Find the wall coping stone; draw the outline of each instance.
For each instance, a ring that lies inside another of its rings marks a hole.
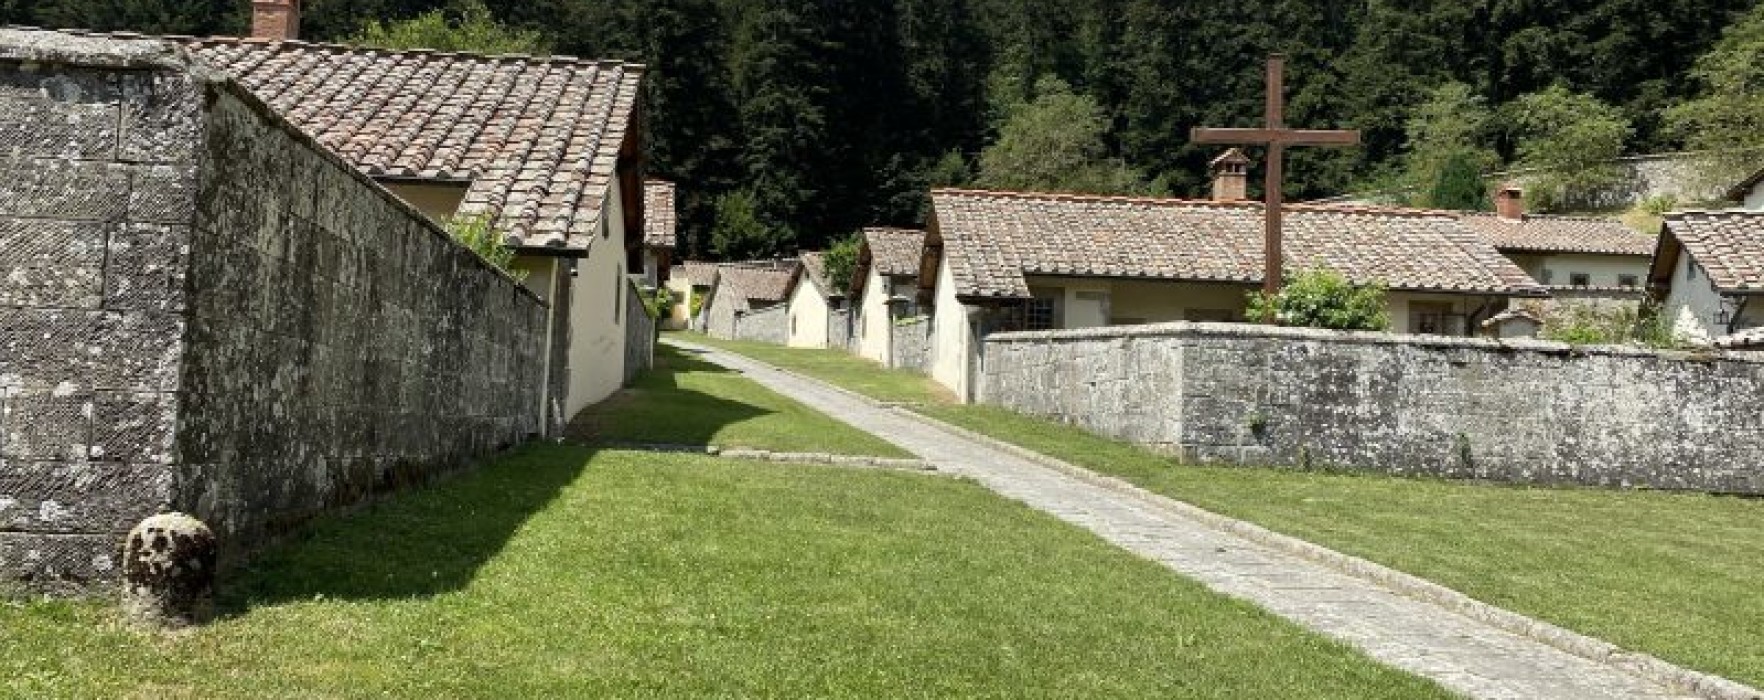
[[[187,48],[169,38],[123,33],[108,34],[20,27],[0,27],[0,60],[112,69],[173,71],[190,75],[196,83],[212,90],[230,93],[249,109],[292,136],[297,143],[310,149],[407,214],[431,234],[463,248],[445,229],[418,209],[299,128],[241,84],[231,75],[195,57]],[[490,264],[474,252],[471,257],[476,264],[500,277],[505,285],[545,307],[550,305],[508,272]]]
[[[982,339],[984,343],[1004,345],[1093,340],[1188,337],[1285,338],[1296,342],[1319,341],[1358,345],[1392,345],[1444,350],[1455,349],[1564,356],[1655,357],[1660,359],[1693,362],[1736,362],[1748,364],[1764,364],[1764,351],[1727,351],[1710,349],[1668,350],[1616,345],[1577,345],[1543,340],[1478,338],[1398,334],[1379,332],[1282,327],[1249,324],[1182,321],[1160,324],[1043,331],[1026,331],[991,334]]]

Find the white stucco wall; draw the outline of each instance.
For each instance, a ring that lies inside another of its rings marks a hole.
[[[1661,311],[1671,322],[1673,332],[1686,341],[1698,344],[1708,344],[1726,333],[1725,328],[1716,324],[1722,307],[1722,299],[1705,272],[1686,254],[1681,254],[1674,268],[1669,292]]]
[[[939,264],[933,321],[930,373],[935,380],[952,390],[962,402],[970,402],[970,368],[975,338],[967,319],[967,307],[958,302],[955,295],[953,277],[946,259]]]
[[[1251,287],[1243,285],[1166,282],[1147,280],[1123,280],[1062,278],[1033,276],[1027,278],[1028,285],[1037,290],[1060,289],[1064,328],[1079,328],[1195,320],[1190,314],[1207,314],[1206,320],[1218,320],[1214,314],[1227,314],[1235,321],[1243,317]],[[1094,298],[1100,292],[1102,299]]]
[[[823,348],[827,346],[829,307],[827,301],[806,277],[798,282],[787,303],[789,331],[787,346],[801,348]]]
[[[891,346],[892,321],[890,317],[887,301],[893,293],[888,280],[871,267],[867,273],[857,325],[859,335],[858,342],[858,354],[862,357],[887,365]],[[944,288],[940,284],[939,293]]]
[[[1764,183],[1760,183],[1759,185],[1755,185],[1746,195],[1742,205],[1744,209],[1757,211],[1758,210],[1764,210]]]
[[[1644,284],[1652,258],[1641,256],[1629,256],[1574,254],[1520,255],[1515,254],[1508,257],[1539,283],[1554,286],[1570,286],[1573,274],[1585,274],[1589,276],[1588,285],[1598,287],[1613,287],[1621,285],[1621,275],[1633,275],[1638,286]]]
[[[694,290],[689,280],[682,274],[680,277],[672,278],[665,285],[675,302],[670,315],[662,320],[663,328],[670,330],[678,330],[688,328],[690,311]]]
[[[608,397],[621,387],[624,379],[625,298],[630,285],[626,279],[622,200],[617,181],[609,187],[608,202],[602,215],[607,224],[592,244],[589,257],[578,260],[570,307],[569,392],[565,403],[566,415],[571,417],[584,408]]]

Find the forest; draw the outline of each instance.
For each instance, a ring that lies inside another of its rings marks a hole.
[[[923,221],[933,185],[1199,196],[1206,192],[1205,164],[1218,150],[1188,143],[1191,126],[1254,126],[1261,118],[1264,57],[1273,52],[1288,54],[1288,123],[1303,127],[1361,129],[1365,143],[1353,149],[1301,149],[1289,158],[1288,195],[1299,199],[1370,190],[1398,191],[1415,205],[1481,207],[1481,173],[1515,165],[1556,168],[1567,185],[1600,177],[1598,163],[1616,155],[1690,149],[1737,151],[1764,144],[1764,10],[1752,0],[574,0],[306,0],[303,39],[396,44],[459,41],[459,48],[620,58],[650,65],[647,95],[649,171],[680,183],[683,244],[692,257],[743,258],[821,248],[866,225],[916,225]],[[239,34],[248,24],[249,2],[227,0],[0,0],[0,23],[192,35]]]

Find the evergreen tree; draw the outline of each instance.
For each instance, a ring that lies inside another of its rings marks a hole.
[[[1470,87],[1461,83],[1447,83],[1434,90],[1428,100],[1413,111],[1406,126],[1405,187],[1416,194],[1415,205],[1448,209],[1482,209],[1487,198],[1480,180],[1481,173],[1499,164],[1499,157],[1490,147],[1492,114],[1482,99],[1472,93]]]
[[[981,154],[981,171],[976,183],[987,188],[1121,194],[1147,191],[1143,178],[1120,161],[1108,158],[1103,138],[1108,126],[1102,110],[1090,96],[1074,94],[1064,82],[1050,76],[1039,81],[1034,101],[1014,108],[997,141]]]
[[[1612,184],[1620,175],[1611,161],[1622,154],[1624,145],[1634,131],[1621,111],[1586,94],[1574,93],[1558,85],[1543,91],[1522,96],[1506,108],[1516,140],[1521,165],[1543,171],[1543,175],[1533,184],[1533,202],[1544,209],[1574,205],[1584,196]]]
[[[1696,97],[1672,108],[1666,113],[1665,122],[1690,148],[1715,151],[1717,172],[1711,173],[1712,184],[1736,181],[1755,169],[1760,149],[1764,149],[1764,5],[1760,5],[1743,20],[1729,28],[1721,40],[1710,52],[1698,58],[1690,74],[1701,89]]]

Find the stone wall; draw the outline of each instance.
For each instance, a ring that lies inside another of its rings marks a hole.
[[[1723,200],[1726,190],[1745,175],[1724,176],[1717,174],[1726,170],[1718,160],[1710,158],[1708,154],[1690,152],[1623,157],[1611,163],[1619,174],[1613,185],[1596,190],[1570,193],[1570,199],[1561,204],[1564,209],[1577,211],[1623,209],[1653,197],[1671,197],[1681,205]],[[1536,170],[1517,170],[1492,174],[1489,179],[1495,183],[1516,183],[1523,187],[1528,186],[1540,176]]]
[[[1216,324],[1179,323],[1144,327],[995,335],[985,340],[981,385],[982,401],[1068,422],[1100,433],[1179,454],[1190,461],[1313,468],[1340,468],[1521,483],[1574,484],[1764,494],[1764,391],[1764,355],[1661,353],[1621,348],[1577,348],[1539,341],[1460,339]]]
[[[781,304],[766,308],[735,315],[733,337],[737,339],[783,345],[787,344],[789,335],[788,305]]]
[[[853,311],[849,308],[830,310],[828,321],[828,331],[827,348],[849,351],[854,351],[853,326]]]
[[[173,501],[176,480],[173,438],[184,326],[184,249],[188,247],[196,165],[197,85],[168,69],[176,65],[170,53],[142,50],[143,70],[124,70],[97,60],[75,64],[0,43],[0,251],[0,580],[23,580],[43,586],[113,576],[120,534]],[[106,51],[104,41],[69,46],[69,51]]]
[[[625,325],[627,335],[625,344],[624,381],[628,384],[643,372],[653,367],[653,354],[658,332],[658,320],[651,316],[643,301],[643,291],[635,280],[631,280],[630,287],[625,295],[626,301],[625,313],[628,321]]]
[[[459,467],[538,431],[545,308],[535,296],[452,241],[430,221],[282,122],[233,83],[189,62],[181,50],[162,42],[68,37],[47,32],[0,30],[0,133],[7,175],[0,187],[0,486],[0,577],[53,591],[115,578],[114,557],[124,531],[162,508],[187,511],[215,527],[229,559],[314,514]]]
[[[924,370],[929,363],[931,322],[928,316],[895,321],[890,339],[891,349],[892,367],[917,370]]]

